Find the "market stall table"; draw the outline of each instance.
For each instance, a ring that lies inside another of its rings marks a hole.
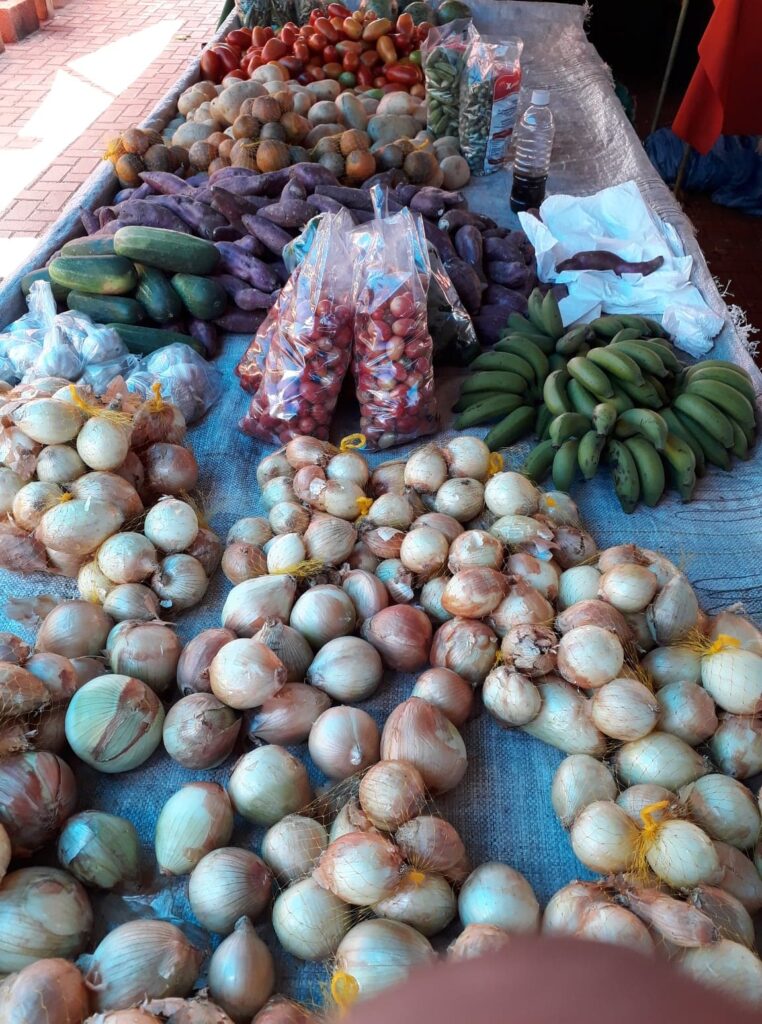
[[[584,9],[560,4],[479,0],[473,4],[478,29],[498,36],[519,35],[525,40],[523,94],[536,87],[550,88],[558,128],[548,191],[588,194],[612,184],[634,179],[654,211],[674,227],[694,262],[694,279],[713,309],[727,316],[688,221],[649,163],[615,95],[610,74],[584,36]],[[699,485],[694,501],[683,506],[671,492],[654,510],[640,507],[632,517],[623,514],[604,476],[573,489],[583,520],[601,547],[630,542],[659,550],[686,570],[704,609],[711,612],[741,601],[751,616],[762,615],[762,547],[759,504],[762,470],[759,444],[751,461],[735,466],[732,475],[711,470]],[[505,732],[484,712],[462,727],[470,764],[464,781],[438,805],[461,832],[474,865],[487,860],[503,860],[526,875],[542,903],[570,879],[589,876],[573,856],[568,840],[549,805],[551,777],[564,755],[520,732]],[[229,335],[217,363],[227,382],[221,400],[188,437],[202,470],[200,488],[211,525],[223,537],[236,518],[261,512],[256,475],[257,462],[272,449],[240,433],[237,425],[249,402],[232,372],[249,339]],[[151,847],[158,811],[181,784],[202,779],[226,783],[233,766],[202,772],[185,772],[159,752],[142,767],[126,775],[105,776],[79,765],[80,804],[126,816],[135,823],[147,851]],[[179,877],[147,895],[128,898],[126,909],[112,896],[107,901],[114,921],[134,910],[187,921],[187,880]],[[279,953],[278,990],[313,1003],[321,1003],[329,976],[325,965],[305,965]],[[474,180],[467,190],[471,209],[488,213],[502,224],[510,223],[508,174]],[[178,618],[178,634],[186,641],[203,629],[219,625],[219,612],[230,585],[218,572],[203,604]],[[0,597],[75,596],[75,584],[48,576],[22,577],[0,574]],[[362,706],[380,723],[398,702],[409,695],[413,679],[388,676],[380,692]],[[711,355],[739,362],[762,383],[729,319]],[[258,850],[262,829],[238,827],[234,841]],[[443,374],[439,391],[441,410],[447,410],[456,391],[453,375]],[[16,314],[13,280],[0,296],[3,323]],[[344,408],[336,426],[336,438],[357,428],[352,411]],[[404,458],[416,445],[368,457],[372,466],[390,458]],[[510,464],[519,466],[529,446],[525,443],[508,452]],[[0,629],[16,628],[3,613]],[[262,932],[278,948],[268,925]]]

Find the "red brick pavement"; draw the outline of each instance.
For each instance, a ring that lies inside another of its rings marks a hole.
[[[0,54],[0,279],[19,265],[58,215],[68,199],[99,163],[107,138],[141,120],[172,85],[214,30],[223,0],[134,0],[126,5],[115,0],[70,0],[38,31]]]

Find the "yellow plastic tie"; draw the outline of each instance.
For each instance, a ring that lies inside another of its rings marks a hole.
[[[127,425],[131,423],[131,417],[125,413],[108,409],[100,405],[90,404],[85,401],[79,393],[75,385],[70,385],[69,390],[73,404],[83,412],[87,417],[100,417],[118,425]]]
[[[60,498],[57,504],[62,504],[70,501],[74,499],[74,494],[70,492],[64,492]]]
[[[502,651],[498,649],[496,652],[494,662],[494,668],[503,664],[504,658]]]
[[[411,884],[417,887],[421,885],[425,881],[426,875],[422,871],[415,869],[408,872],[407,877]]]
[[[367,441],[366,436],[360,432],[344,436],[340,442],[339,449],[340,452],[346,452],[365,448]]]
[[[356,504],[358,508],[358,519],[366,517],[373,503],[373,499],[366,497],[360,497],[356,499]]]
[[[545,504],[548,508],[552,508],[556,507],[557,503],[551,496],[545,494],[544,500]]]
[[[274,575],[286,575],[294,577],[298,579],[305,579],[317,573],[323,568],[324,562],[319,559],[308,559],[291,565],[281,569],[274,570],[269,574]]]
[[[345,1014],[349,1011],[356,1001],[359,995],[359,987],[358,983],[354,977],[346,972],[342,971],[335,971],[331,979],[330,990],[334,1001],[339,1009],[341,1015]]]
[[[161,392],[161,381],[155,381],[150,387],[154,397],[148,400],[148,408],[153,412],[160,412],[166,407]]]
[[[489,457],[488,462],[488,479],[503,471],[504,467],[504,457],[498,452],[492,452]]]
[[[653,818],[658,811],[665,811],[670,805],[670,800],[662,800],[643,807],[640,812],[642,827],[638,836],[634,858],[633,871],[636,876],[641,879],[646,879],[650,871],[650,866],[647,859],[647,855],[664,823],[667,819],[663,817],[658,821]]]
[[[720,653],[726,650],[738,649],[741,645],[740,640],[727,634],[719,634],[717,638],[708,648],[705,653],[705,657]]]

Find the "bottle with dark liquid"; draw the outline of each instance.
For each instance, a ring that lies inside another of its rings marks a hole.
[[[550,163],[554,132],[553,116],[549,106],[549,90],[533,90],[531,103],[524,113],[516,130],[512,191],[510,197],[511,210],[518,212],[539,207],[544,198]]]

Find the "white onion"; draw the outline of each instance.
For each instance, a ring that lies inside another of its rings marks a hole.
[[[313,961],[323,960],[332,956],[351,925],[351,910],[343,901],[309,877],[288,886],[276,899],[272,911],[272,924],[279,941],[286,951],[302,960]]]
[[[336,952],[335,967],[331,988],[334,998],[345,989],[350,993],[347,1004],[355,998],[362,1000],[403,981],[414,968],[434,962],[435,953],[427,939],[416,930],[400,922],[379,919],[363,921],[351,928],[340,943]],[[339,1006],[345,1003],[340,995]]]
[[[570,837],[573,851],[582,863],[591,870],[605,874],[627,871],[631,868],[636,852],[638,840],[638,829],[630,817],[612,800],[600,800],[589,804],[581,811],[572,825]]]
[[[413,488],[423,494],[434,494],[442,485],[448,477],[448,468],[444,456],[436,446],[432,444],[412,453],[406,461],[404,471],[404,485]]]
[[[97,561],[91,561],[83,565],[77,576],[77,585],[80,596],[86,601],[101,604],[105,601],[110,591],[114,589],[115,585],[98,567]]]
[[[592,689],[600,687],[617,677],[624,663],[624,652],[620,641],[614,634],[597,626],[585,625],[571,630],[562,637],[558,650],[558,667],[561,675],[573,684],[586,689]]]
[[[464,527],[454,517],[438,512],[426,512],[415,519],[410,529],[413,530],[426,526],[430,527],[443,534],[451,544],[464,532]]]
[[[691,903],[714,923],[721,937],[741,943],[752,950],[755,944],[755,928],[751,916],[739,900],[724,890],[716,886],[702,885],[695,888],[690,895]]]
[[[506,563],[506,573],[515,575],[520,580],[528,584],[536,590],[545,598],[552,601],[557,598],[561,572],[555,562],[542,560],[524,552],[519,552],[509,556]]]
[[[387,493],[376,498],[367,513],[367,522],[375,526],[384,526],[393,527],[400,530],[407,530],[411,525],[415,517],[415,512],[408,498],[401,494]]]
[[[741,648],[729,648],[704,656],[701,661],[701,683],[720,707],[733,714],[754,714],[759,711],[762,700],[762,656]]]
[[[103,610],[113,619],[119,622],[130,620],[151,621],[159,618],[160,607],[158,598],[150,588],[141,584],[121,584],[110,589],[103,602]]]
[[[497,636],[486,623],[474,619],[454,618],[441,625],[434,636],[429,655],[430,664],[435,667],[445,667],[455,672],[474,685],[483,681],[494,664],[497,647]]]
[[[59,504],[64,494],[63,490],[57,484],[38,481],[33,481],[21,487],[16,494],[13,500],[11,509],[14,522],[21,528],[29,532],[35,530],[45,513]]]
[[[528,724],[522,725],[525,732],[569,754],[579,753],[602,756],[606,749],[607,739],[591,721],[589,700],[574,687],[549,675],[545,681],[538,682],[537,686],[542,702],[541,710]]]
[[[642,783],[653,783],[675,791],[707,773],[708,767],[699,754],[678,738],[665,733],[655,731],[641,739],[626,743],[614,754],[613,763],[622,784],[629,786]]]
[[[310,732],[308,744],[310,755],[316,766],[331,779],[344,779],[368,767],[379,759],[379,732],[374,720],[366,712],[354,707],[339,706],[326,710],[315,722]]]
[[[355,451],[341,451],[330,459],[326,467],[326,477],[331,480],[351,481],[363,489],[370,478],[370,471],[366,461],[360,453]]]
[[[155,838],[156,859],[162,874],[176,875],[187,874],[197,865],[204,855],[217,848],[224,847],[231,839],[233,828],[233,812],[228,795],[221,786],[211,783],[194,783],[181,787],[163,806],[156,823]]]
[[[462,477],[445,481],[436,493],[434,504],[436,512],[450,516],[461,523],[468,522],[480,513],[484,504],[484,488],[482,483],[475,479]]]
[[[158,569],[158,556],[153,544],[146,536],[131,531],[114,535],[106,540],[97,552],[97,563],[100,570],[114,584],[139,583]]]
[[[722,842],[715,842],[714,844],[722,873],[717,884],[740,901],[750,914],[755,914],[762,906],[762,877],[753,861],[736,848]]]
[[[643,667],[647,670],[654,684],[654,688],[658,689],[671,683],[684,682],[698,683],[700,679],[701,665],[701,654],[689,648],[676,645],[665,647],[657,647],[648,652],[642,660]]]
[[[525,475],[515,472],[501,472],[494,475],[487,483],[484,490],[484,498],[487,508],[497,517],[509,515],[522,515],[531,516],[539,510],[540,491]]]
[[[718,878],[720,869],[719,861],[713,843],[702,829],[688,821],[677,820],[660,822],[646,849],[646,859],[656,875],[674,888],[689,888],[704,882],[712,882]]]
[[[275,574],[291,569],[306,559],[306,549],[301,536],[296,533],[280,534],[267,543],[267,573]]]
[[[281,502],[291,502],[296,500],[296,496],[290,479],[285,477],[274,477],[265,484],[261,491],[261,499],[263,507],[268,511]]]
[[[273,533],[267,520],[261,517],[245,517],[236,521],[230,529],[226,537],[226,545],[239,542],[261,547],[272,538]]]
[[[729,610],[727,610],[712,618],[708,635],[710,641],[715,642],[721,636],[728,636],[739,641],[740,647],[762,656],[762,632],[751,622],[746,618]],[[38,478],[40,477],[38,459]]]
[[[77,451],[85,464],[94,470],[103,471],[115,470],[122,465],[129,450],[130,432],[128,428],[101,417],[96,416],[86,422],[78,434],[76,440]]]
[[[483,440],[473,436],[461,435],[450,438],[442,448],[442,453],[448,465],[450,477],[469,477],[482,482],[486,481],[489,473],[491,452]]]
[[[275,983],[275,971],[271,953],[266,945],[258,936],[248,918],[242,917],[236,923],[234,931],[226,937],[213,953],[208,966],[209,993],[213,1001],[217,1004],[236,1022],[248,1022],[265,1003],[272,993]]]
[[[212,660],[209,670],[211,689],[215,696],[224,703],[238,710],[258,707],[275,694],[287,680],[287,672],[279,658],[263,644],[251,639],[242,638],[233,640],[221,647]]]
[[[442,874],[453,882],[462,882],[468,872],[467,857],[464,845],[454,826],[442,818],[431,815],[421,815],[403,823],[394,835],[395,842],[408,864],[421,871]]]
[[[591,803],[598,801],[610,801],[616,799],[617,787],[612,773],[603,763],[588,755],[579,754],[566,757],[559,766],[553,778],[551,789],[551,801],[554,809],[564,827],[569,828],[582,810]]]
[[[4,466],[0,466],[0,515],[5,516],[11,512],[14,498],[24,485],[24,480],[13,470]]]
[[[281,622],[273,621],[267,621],[252,639],[264,644],[280,659],[287,671],[287,682],[301,682],[305,677],[307,671],[313,659],[313,653],[307,641],[302,634]]]
[[[751,848],[758,839],[761,824],[758,806],[750,790],[745,786],[733,779],[721,774],[708,774],[680,790],[679,796],[691,819],[697,824],[713,839],[722,841],[743,850]]]
[[[328,584],[314,586],[298,598],[291,611],[290,625],[304,635],[315,651],[331,640],[353,632],[356,620],[355,609],[349,596],[338,587]]]
[[[530,679],[503,666],[498,666],[489,673],[484,682],[482,696],[485,708],[505,727],[517,727],[526,725],[539,715],[542,704],[541,692]]]
[[[405,866],[400,853],[391,839],[378,832],[350,832],[332,841],[322,855],[312,876],[316,882],[347,903],[357,906],[371,906],[395,891],[403,876]]]
[[[561,491],[549,490],[540,494],[539,508],[540,514],[545,518],[556,524],[576,526],[581,522],[577,505],[569,495]]]
[[[296,582],[291,576],[262,576],[255,579],[251,579],[237,585],[229,593],[222,610],[222,625],[243,637],[251,637],[270,619],[284,622],[288,621],[296,593]]]
[[[201,601],[209,585],[209,581],[203,566],[195,557],[181,553],[168,555],[161,563],[151,578],[151,586],[159,598],[163,607],[179,611],[193,607]]]
[[[74,499],[48,510],[42,517],[36,531],[36,536],[45,547],[75,556],[84,556],[93,552],[108,537],[117,532],[124,521],[124,515],[116,506],[100,501],[88,499]]]
[[[725,993],[729,998],[759,1009],[762,1005],[762,964],[755,954],[738,943],[723,939],[714,945],[686,950],[681,956],[678,962],[679,967],[697,981]]]
[[[496,862],[488,862],[477,867],[467,878],[461,890],[458,901],[458,913],[463,924],[493,924],[510,933],[538,932],[540,920],[540,907],[531,886],[521,873],[506,865]]]
[[[659,706],[654,696],[648,688],[635,679],[617,678],[605,684],[594,692],[591,704],[591,713],[594,724],[607,736],[622,741],[630,741],[642,738],[655,728],[659,713]]]
[[[555,611],[549,601],[531,585],[519,579],[509,590],[507,595],[488,617],[488,622],[499,636],[503,637],[514,626],[528,624],[546,625],[552,623]]]
[[[198,518],[195,511],[188,503],[175,498],[163,498],[147,513],[144,525],[145,536],[158,548],[168,553],[174,553],[184,551],[192,544],[199,530]]]
[[[667,581],[648,609],[649,626],[657,643],[663,645],[679,642],[697,626],[699,614],[698,601],[692,587],[684,575],[678,574]]]
[[[646,926],[632,913],[620,905],[600,904],[590,907],[584,914],[579,927],[574,933],[577,938],[623,946],[647,955],[653,954],[655,948],[654,941]]]
[[[431,936],[443,930],[455,917],[457,909],[457,902],[451,886],[442,875],[428,873],[424,874],[414,871],[408,873],[393,894],[374,905],[374,911],[379,917],[401,922],[414,928],[424,936]]]
[[[509,934],[505,930],[492,925],[472,924],[466,926],[460,934],[448,947],[447,960],[461,960],[479,957],[492,953],[501,952],[511,944],[512,940]]]
[[[608,901],[600,886],[594,883],[574,881],[564,886],[553,895],[546,906],[542,920],[542,932],[549,934],[576,934],[587,912],[596,905],[607,905]]]
[[[191,909],[201,924],[209,930],[223,935],[231,932],[237,920],[243,916],[255,919],[269,906],[272,888],[272,873],[263,860],[251,851],[230,847],[214,850],[202,858],[191,873],[188,885],[188,897]]]
[[[435,793],[444,793],[454,788],[461,781],[467,766],[466,747],[458,730],[436,707],[417,697],[412,697],[397,706],[387,718],[381,738],[381,759],[386,760],[399,760],[411,762],[420,772],[428,788]]]
[[[295,532],[303,536],[311,523],[312,517],[309,511],[295,501],[284,501],[276,504],[269,510],[267,522],[270,534],[278,535],[284,533]],[[270,537],[266,537],[261,542],[262,546]]]
[[[314,819],[292,813],[270,827],[263,838],[261,851],[263,859],[281,883],[289,884],[309,875],[328,843],[328,836],[325,827]]]
[[[619,564],[604,572],[600,580],[599,595],[623,613],[631,613],[643,611],[649,605],[657,590],[658,584],[655,576],[646,567],[630,564]]]
[[[451,619],[453,616],[443,608],[441,601],[449,579],[447,576],[438,576],[426,582],[420,592],[419,598],[421,606],[431,619],[438,625]]]
[[[349,596],[356,609],[358,623],[360,624],[389,605],[389,596],[386,587],[373,573],[360,569],[352,569],[342,576],[342,588]]]
[[[124,621],[117,624],[109,634],[106,646],[112,672],[140,679],[158,693],[164,693],[175,680],[178,662],[183,646],[171,627],[159,622]]]
[[[437,707],[457,727],[461,726],[468,718],[473,705],[474,691],[471,685],[459,675],[445,668],[433,668],[421,674],[418,678],[410,695],[425,700]]]
[[[736,778],[745,779],[762,771],[762,720],[754,717],[732,715],[725,713],[720,716],[718,728],[708,742],[713,761],[723,773]]]
[[[294,469],[289,462],[283,451],[278,451],[266,456],[258,462],[256,473],[257,482],[260,488],[264,486],[268,481],[276,477],[282,477],[293,478],[294,474]]]
[[[511,627],[503,638],[501,646],[505,666],[534,678],[547,675],[556,669],[558,640],[553,630],[547,626],[526,624]]]
[[[382,761],[370,767],[361,780],[359,791],[359,802],[362,809],[376,828],[386,831],[393,831],[420,812],[426,802],[426,789],[424,781],[419,771],[414,765],[401,761]]]
[[[623,790],[616,799],[617,803],[640,828],[644,822],[641,815],[642,810],[651,805],[665,801],[672,804],[676,798],[674,793],[665,787],[654,784],[636,784]],[[657,821],[660,812],[652,812]]]
[[[565,609],[583,600],[596,599],[601,577],[600,571],[591,565],[578,565],[565,570],[561,575],[559,580],[558,603],[559,609]]]
[[[449,551],[448,566],[451,572],[455,573],[462,569],[478,567],[484,567],[498,570],[502,568],[505,555],[502,543],[491,534],[483,530],[468,530],[459,534],[451,543]]]
[[[400,549],[399,557],[405,568],[415,573],[423,579],[427,579],[441,570],[446,563],[450,546],[446,536],[429,526],[421,526],[404,535]]]
[[[84,421],[83,413],[74,405],[51,398],[38,398],[20,405],[12,414],[11,419],[27,436],[37,443],[46,445],[61,444],[74,440],[81,429]]]
[[[260,825],[272,825],[288,814],[300,812],[311,801],[312,793],[305,768],[301,761],[282,747],[270,744],[248,752],[236,764],[228,783],[228,790],[234,809],[247,820]]]
[[[673,734],[691,746],[696,746],[705,741],[715,733],[718,723],[714,702],[708,692],[700,686],[691,682],[682,681],[667,684],[656,692],[656,699],[660,708],[658,726],[661,731]]]

